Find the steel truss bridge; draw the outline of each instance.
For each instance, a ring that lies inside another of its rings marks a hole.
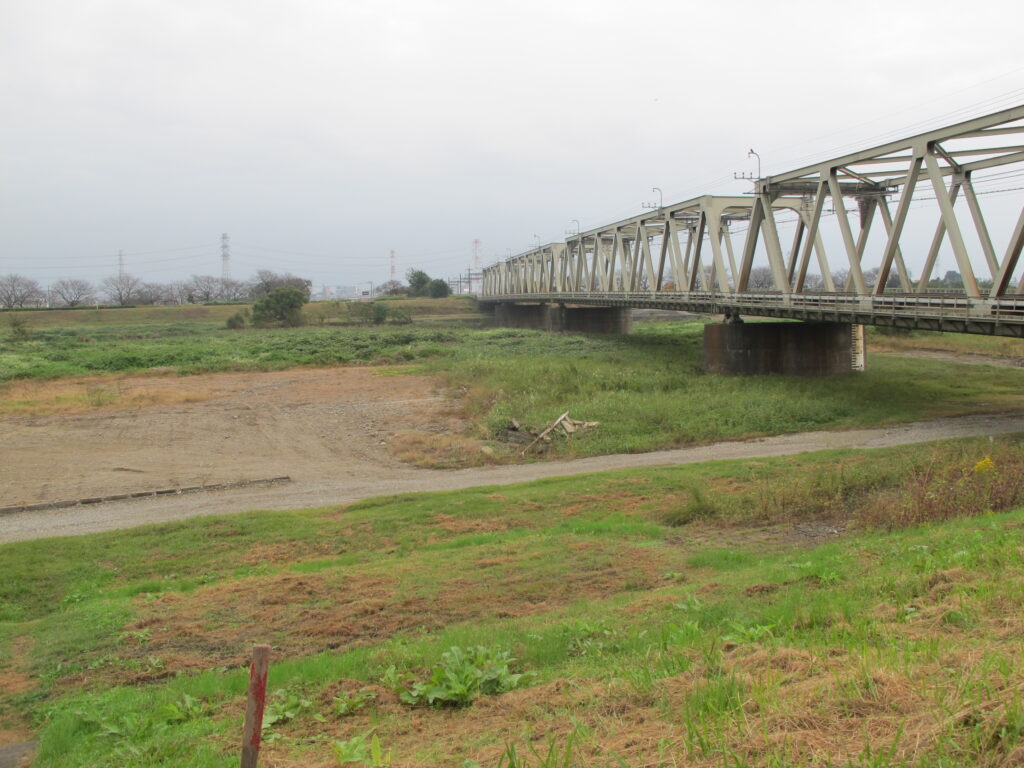
[[[978,198],[993,186],[1024,175],[1024,105],[756,180],[751,196],[701,196],[570,236],[564,242],[546,244],[484,269],[482,302],[554,302],[573,305],[670,309],[704,313],[742,314],[1008,336],[1024,337],[1024,282],[1016,272],[1024,241],[1024,209],[1018,197],[994,239]],[[951,251],[963,283],[959,292],[936,292],[928,287],[940,253]],[[904,257],[924,255],[923,267],[915,280]],[[925,217],[928,224],[908,236],[907,220]],[[795,225],[793,237],[780,238],[780,229]],[[841,255],[828,254],[826,242]]]

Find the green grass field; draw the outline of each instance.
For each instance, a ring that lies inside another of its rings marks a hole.
[[[1020,408],[1024,371],[891,356],[874,357],[863,375],[825,379],[777,376],[731,377],[705,373],[702,369],[702,326],[701,322],[643,324],[629,337],[554,335],[531,331],[485,330],[422,364],[422,370],[441,376],[453,386],[467,387],[467,413],[484,426],[483,436],[499,431],[511,419],[541,427],[566,411],[578,419],[601,422],[601,427],[579,439],[555,444],[554,453],[564,456],[643,451],[745,436],[901,422],[958,413]]]
[[[113,307],[94,307],[20,310],[0,310],[0,330],[9,325],[11,317],[24,320],[31,328],[74,327],[168,325],[189,325],[210,330],[223,328],[228,317],[249,305],[230,304],[188,305],[167,306]],[[474,314],[478,312],[475,300],[468,296],[451,296],[444,299],[411,298],[401,297],[376,299],[387,304],[400,306],[413,318],[447,317]],[[338,310],[348,303],[344,301],[313,302],[306,307],[309,323],[318,324],[321,313],[330,320],[340,319],[345,313]]]
[[[0,585],[0,728],[30,725],[41,736],[37,766],[227,766],[237,764],[248,647],[260,641],[274,646],[264,764],[271,766],[733,766],[833,765],[996,766],[1017,764],[1024,753],[1024,635],[1022,631],[1024,512],[1012,511],[1024,501],[1022,444],[1015,438],[621,472],[451,493],[407,495],[297,513],[260,512],[0,547],[5,577]]]

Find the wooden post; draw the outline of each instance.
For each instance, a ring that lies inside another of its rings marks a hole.
[[[270,650],[270,645],[257,645],[253,647],[247,705],[245,718],[241,759],[241,768],[256,768],[260,745],[262,722],[265,704]]]

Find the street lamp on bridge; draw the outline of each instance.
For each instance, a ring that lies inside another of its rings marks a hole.
[[[663,202],[663,195],[662,190],[658,187],[652,187],[652,192],[657,192],[659,195],[659,201],[657,205],[652,202],[646,202],[642,203],[642,207],[645,208],[653,209],[657,208],[659,210],[664,207]]]
[[[758,169],[757,174],[757,178],[760,179],[762,178],[761,167],[761,159],[760,155],[756,151],[751,148],[748,152],[748,159],[752,156],[757,158],[757,165]]]

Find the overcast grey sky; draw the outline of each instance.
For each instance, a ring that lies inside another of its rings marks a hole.
[[[767,173],[1024,101],[1020,2],[971,2],[672,2],[393,0],[0,0],[0,274],[16,271],[46,283],[64,277],[100,278],[116,271],[116,251],[124,249],[129,271],[147,280],[164,281],[220,272],[219,235],[231,233],[233,274],[241,278],[261,268],[289,270],[327,285],[387,280],[389,249],[397,250],[400,275],[410,266],[444,277],[466,269],[477,237],[485,264],[535,243],[561,239],[577,218],[584,229],[637,213],[656,184],[670,203],[706,192],[739,193],[748,188],[731,173],[757,170],[746,150],[759,150]]]

